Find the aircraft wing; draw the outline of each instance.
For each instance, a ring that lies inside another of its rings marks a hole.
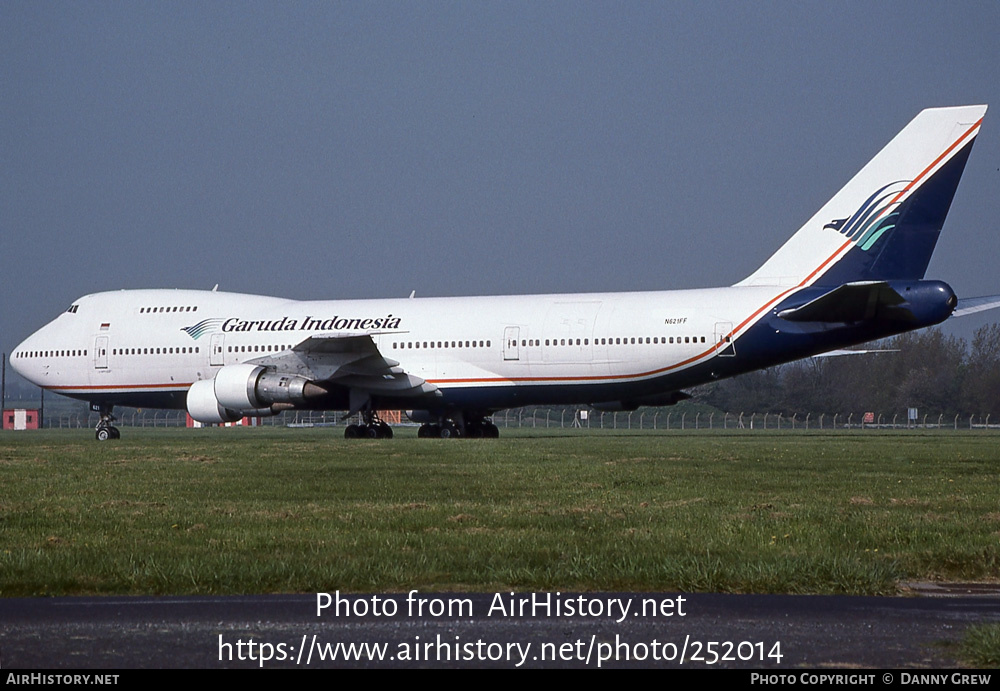
[[[248,362],[274,369],[279,372],[299,375],[319,384],[329,383],[350,388],[353,409],[355,400],[359,401],[359,407],[372,395],[417,396],[437,393],[437,387],[421,378],[405,372],[397,361],[384,357],[372,338],[380,333],[332,332],[312,335],[288,350],[271,356],[255,359]]]
[[[865,281],[845,284],[801,306],[780,311],[778,316],[788,321],[849,323],[869,320],[875,317],[879,309],[893,308],[905,302],[905,298],[884,281]]]
[[[1000,295],[994,295],[992,296],[960,299],[956,308],[951,316],[956,317],[967,316],[967,315],[1000,307]]]

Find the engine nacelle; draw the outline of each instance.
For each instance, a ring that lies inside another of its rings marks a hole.
[[[233,410],[246,410],[263,408],[267,405],[258,399],[257,392],[257,381],[266,370],[263,366],[245,364],[223,366],[217,373],[214,382],[214,390],[220,406]]]
[[[439,423],[441,419],[441,415],[432,413],[427,410],[406,410],[405,414],[410,421],[417,423]]]
[[[194,383],[188,391],[186,401],[188,414],[198,422],[215,424],[225,422],[233,422],[242,418],[243,414],[238,411],[230,410],[220,405],[215,395],[214,380],[202,380]]]
[[[188,411],[192,418],[205,423],[231,422],[246,416],[269,416],[277,413],[276,407],[286,409],[303,402],[308,398],[325,395],[327,391],[300,376],[268,372],[263,366],[246,364],[224,366],[218,371],[214,379],[196,382],[189,390],[187,400]]]

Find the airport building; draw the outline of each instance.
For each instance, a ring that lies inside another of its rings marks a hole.
[[[2,414],[3,416],[3,429],[18,430],[39,429],[40,413],[38,409],[4,409]]]

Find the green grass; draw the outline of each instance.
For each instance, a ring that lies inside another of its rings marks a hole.
[[[99,445],[86,430],[0,434],[0,596],[91,594],[160,594],[428,590],[602,590],[884,594],[896,592],[901,582],[920,580],[995,580],[1000,572],[1000,436],[968,432],[699,432],[643,433],[555,430],[504,430],[501,440],[418,440],[409,428],[387,441],[345,441],[341,429],[281,429],[125,430],[122,441]]]
[[[1000,667],[1000,624],[978,624],[970,626],[966,631],[963,638],[961,650],[962,657],[970,666],[982,669],[995,669]]]

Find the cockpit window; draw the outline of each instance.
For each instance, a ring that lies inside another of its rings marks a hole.
[[[67,312],[76,314],[78,310],[78,305],[72,305],[67,311]]]

